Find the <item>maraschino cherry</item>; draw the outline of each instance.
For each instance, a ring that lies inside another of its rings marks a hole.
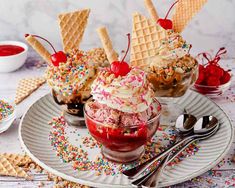
[[[173,29],[173,24],[171,20],[166,18],[168,17],[168,16],[170,12],[175,5],[176,4],[179,2],[177,0],[170,8],[167,13],[164,19],[160,18],[161,19],[158,19],[157,23],[163,28],[167,30],[168,29]]]
[[[128,46],[125,54],[122,60],[120,61],[116,61],[112,62],[111,67],[111,71],[114,75],[115,74],[116,77],[120,76],[124,76],[128,74],[130,71],[131,70],[127,62],[124,61],[126,57],[130,47],[130,34],[127,34],[128,38]]]
[[[51,61],[54,66],[59,66],[60,63],[63,63],[67,61],[67,57],[65,53],[63,51],[59,51],[57,52],[51,43],[46,39],[40,36],[36,35],[33,35],[31,36],[39,38],[47,42],[52,48],[54,52],[55,53],[51,55]],[[25,37],[28,37],[29,35],[30,34],[25,34]]]
[[[210,86],[219,86],[220,84],[224,84],[228,82],[231,78],[231,76],[229,73],[229,71],[225,71],[222,67],[220,67],[218,63],[222,57],[219,57],[227,52],[225,48],[223,47],[219,49],[214,58],[213,59],[210,55],[210,58],[208,53],[202,53],[198,55],[201,55],[209,62],[205,65],[199,65],[199,76],[196,82],[196,84],[198,84]]]

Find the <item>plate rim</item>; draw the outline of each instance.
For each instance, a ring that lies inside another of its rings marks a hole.
[[[41,166],[41,167],[57,176],[59,176],[66,180],[78,183],[89,186],[98,187],[110,187],[110,184],[100,183],[85,180],[77,178],[70,176],[58,171],[47,165],[35,156],[31,152],[27,147],[23,140],[22,135],[22,128],[24,119],[26,115],[36,103],[38,103],[41,99],[50,95],[50,93],[47,93],[38,99],[32,104],[30,106],[23,115],[20,121],[18,132],[20,144],[24,150],[32,159],[34,161]],[[192,90],[187,91],[191,92],[201,96],[205,98],[211,102],[218,107],[228,120],[230,127],[231,131],[230,138],[229,142],[226,148],[221,155],[217,157],[217,159],[213,161],[204,168],[201,169],[179,180],[168,181],[164,184],[160,187],[170,186],[185,182],[199,176],[204,173],[216,166],[223,158],[228,152],[230,149],[233,142],[234,136],[234,128],[231,122],[231,120],[221,107],[208,97],[197,92]],[[112,184],[113,187],[122,188],[126,188],[131,186],[129,185]]]

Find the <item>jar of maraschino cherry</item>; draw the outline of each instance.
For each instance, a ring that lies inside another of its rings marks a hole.
[[[218,50],[218,51],[214,57],[210,54],[206,52],[200,53],[197,58],[199,62],[202,62],[199,66],[199,76],[193,88],[196,91],[202,94],[204,94],[211,97],[216,97],[221,95],[230,87],[231,81],[231,76],[232,76],[230,72],[232,70],[226,70],[220,66],[219,61],[220,63],[221,57],[221,56],[227,53],[227,50],[223,47]]]

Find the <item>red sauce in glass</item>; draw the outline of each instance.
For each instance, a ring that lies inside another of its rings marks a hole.
[[[18,54],[24,51],[25,49],[22,47],[15,45],[0,45],[0,56],[9,56]]]

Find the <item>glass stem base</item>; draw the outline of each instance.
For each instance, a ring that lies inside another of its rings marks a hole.
[[[170,98],[166,97],[168,98],[158,98],[158,99],[162,106],[162,111],[160,119],[160,125],[165,126],[174,126],[176,121],[177,117],[185,112],[183,108],[181,108],[178,104],[173,101],[175,100]]]
[[[104,146],[102,146],[101,151],[102,155],[109,160],[120,163],[126,163],[134,161],[140,158],[144,153],[144,146],[142,146],[134,150],[125,152],[121,151],[114,151],[109,149]]]
[[[86,126],[84,117],[80,117],[75,115],[70,114],[65,111],[63,113],[65,120],[66,121],[68,125],[73,126],[80,127],[80,126],[84,127]]]

